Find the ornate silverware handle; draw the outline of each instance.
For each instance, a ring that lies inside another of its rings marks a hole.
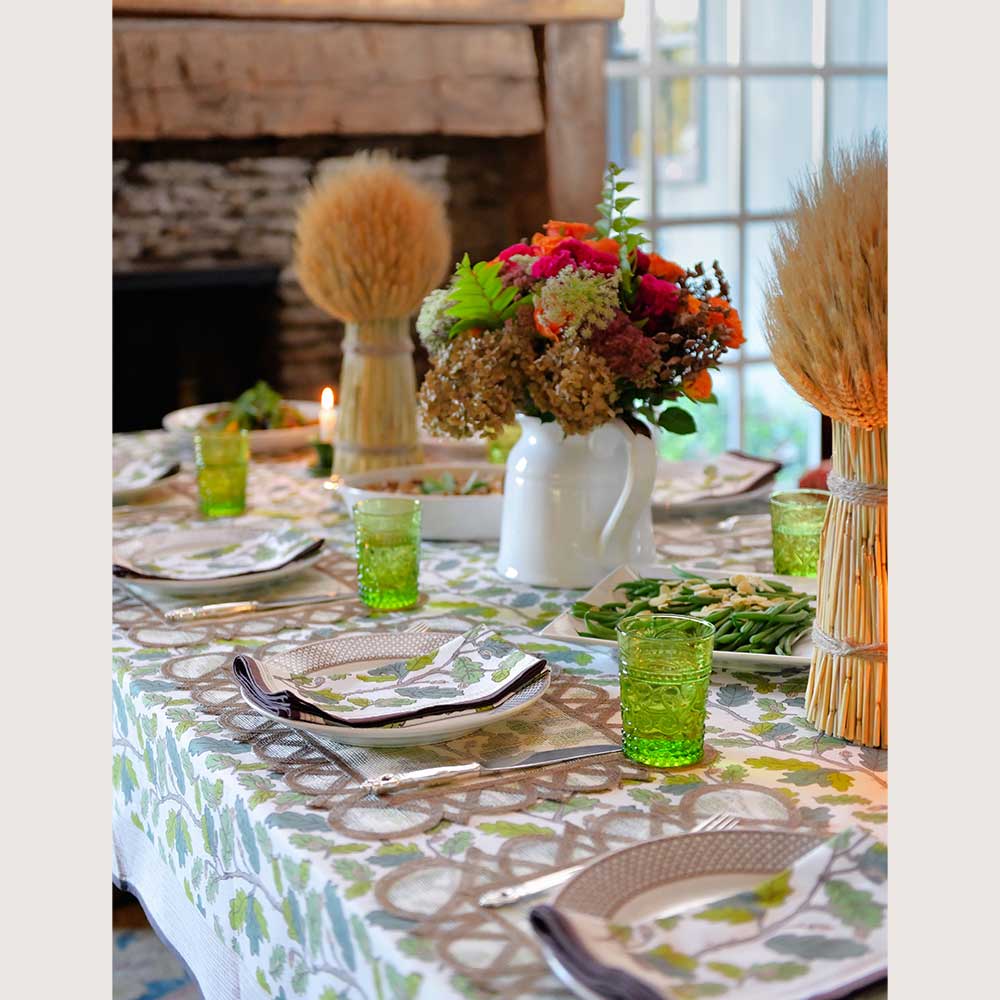
[[[530,879],[520,884],[507,886],[483,893],[478,900],[480,906],[491,908],[506,906],[528,896],[551,889],[563,884],[585,867],[587,863],[581,863]]]
[[[173,622],[179,622],[210,618],[218,618],[236,614],[253,612],[257,606],[257,601],[244,601],[213,604],[196,607],[173,609],[165,612],[164,617]]]
[[[404,773],[387,773],[361,784],[361,789],[366,792],[378,794],[398,789],[438,783],[459,777],[475,775],[482,770],[481,764],[473,762],[468,764],[422,769]]]

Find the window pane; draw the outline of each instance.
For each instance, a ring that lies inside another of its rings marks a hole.
[[[613,59],[618,59],[638,61],[641,57],[645,39],[648,34],[648,0],[626,0],[623,17],[619,21],[610,23],[608,34],[608,56]]]
[[[657,214],[662,217],[732,213],[738,209],[738,81],[719,78],[681,77],[659,81],[655,104],[656,146]]]
[[[887,3],[883,0],[838,0],[830,5],[830,56],[832,62],[840,63],[885,65],[887,61],[887,40],[888,30]]]
[[[812,4],[807,0],[745,0],[745,14],[743,18],[747,62],[760,64],[810,64],[812,60]]]
[[[690,267],[701,261],[710,269],[713,260],[718,259],[731,286],[734,298],[738,295],[739,277],[738,256],[739,248],[738,228],[734,225],[722,224],[663,226],[657,232],[654,249],[660,254],[685,267]]]
[[[650,200],[642,181],[641,159],[644,145],[644,141],[639,110],[639,80],[625,79],[609,79],[607,97],[607,158],[625,169],[621,180],[630,180],[633,184],[628,193],[639,200],[629,210],[636,216],[647,216],[651,210]]]
[[[697,432],[689,435],[671,434],[660,429],[654,430],[654,437],[659,455],[671,461],[711,457],[738,446],[739,392],[738,375],[734,370],[724,367],[719,371],[711,372],[714,392],[719,404],[696,404],[684,398],[670,405],[678,405],[692,414],[697,424]]]
[[[867,135],[875,128],[885,133],[887,129],[887,82],[885,77],[857,77],[849,76],[831,79],[829,138],[831,152],[841,145],[854,142]]]
[[[718,64],[727,62],[727,48],[731,41],[727,17],[726,0],[675,0],[655,0],[654,7],[656,45],[661,59],[668,62],[685,63],[699,62]],[[626,0],[626,8],[636,1]]]
[[[744,449],[751,454],[762,457],[772,457],[785,464],[777,480],[780,485],[794,484],[806,469],[818,463],[820,448],[820,414],[796,394],[770,363],[759,363],[746,366],[744,370],[745,407],[744,412]]]
[[[747,79],[746,163],[747,207],[752,212],[773,212],[787,210],[791,199],[791,182],[799,178],[812,162],[812,77],[800,76],[781,77],[762,76]]]
[[[765,291],[768,277],[773,273],[773,260],[770,243],[779,225],[774,222],[748,223],[745,232],[745,262],[744,266],[745,280],[741,302],[741,315],[746,342],[741,349],[741,356],[747,358],[769,357],[769,350],[763,333],[763,308]]]

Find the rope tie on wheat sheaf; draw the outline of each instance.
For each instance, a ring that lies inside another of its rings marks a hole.
[[[887,487],[841,476],[831,471],[827,478],[827,487],[831,495],[851,504],[879,507],[887,504],[888,492]],[[887,656],[887,643],[860,644],[850,638],[840,639],[824,631],[819,625],[814,623],[811,636],[814,646],[831,655],[842,657],[852,657],[865,660],[884,660]]]
[[[867,506],[883,506],[887,504],[888,492],[887,486],[880,485],[843,477],[831,471],[827,478],[827,488],[831,495],[849,503]]]
[[[887,643],[859,644],[850,639],[839,639],[826,632],[815,623],[812,628],[811,638],[814,646],[832,655],[842,657],[852,657],[865,660],[883,660],[887,658]]]

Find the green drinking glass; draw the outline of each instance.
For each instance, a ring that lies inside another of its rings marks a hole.
[[[715,626],[706,620],[680,615],[653,614],[635,616],[624,620],[617,625],[623,745],[624,754],[633,761],[655,767],[677,767],[695,763],[702,759],[707,696],[711,672]]]
[[[212,430],[196,432],[194,436],[195,460],[201,512],[208,517],[220,517],[241,515],[245,510],[247,473],[249,458],[249,430]]]
[[[487,447],[487,458],[490,463],[499,464],[505,464],[511,450],[520,438],[522,431],[518,424],[505,426],[498,436],[489,440]]]
[[[822,531],[830,495],[829,491],[804,489],[777,493],[770,498],[774,570],[776,574],[790,576],[816,576],[820,551]]]
[[[358,595],[366,606],[379,610],[397,610],[412,607],[417,603],[420,553],[421,506],[418,500],[387,498],[374,498],[360,501],[353,507],[357,562]]]

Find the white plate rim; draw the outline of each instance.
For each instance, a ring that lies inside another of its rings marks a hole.
[[[276,722],[347,746],[398,747],[426,745],[457,739],[494,723],[519,714],[539,700],[550,688],[553,670],[549,667],[543,675],[545,682],[531,699],[513,706],[507,705],[481,713],[449,719],[432,719],[391,730],[378,727],[368,727],[364,729],[286,719],[273,713],[250,701],[240,688],[240,697],[251,709]],[[354,637],[375,635],[394,637],[405,633],[393,631],[363,630],[342,633],[330,639],[319,640],[296,648],[300,649],[313,644],[334,642]],[[431,630],[424,635],[441,638],[443,645],[460,633]],[[338,670],[373,661],[369,660],[359,660],[338,665]],[[377,660],[392,658],[392,654],[371,658]],[[341,734],[351,739],[340,739]],[[283,650],[283,655],[292,650]],[[401,737],[407,732],[410,737]]]
[[[596,599],[610,592],[613,585],[628,579],[637,579],[644,576],[665,578],[673,576],[672,570],[674,565],[683,570],[705,574],[719,573],[728,576],[740,573],[765,577],[786,583],[805,592],[815,592],[818,582],[816,577],[789,577],[765,572],[761,573],[741,570],[714,569],[702,567],[656,563],[636,567],[626,564],[618,567],[599,581],[583,595],[574,599],[591,603],[605,603],[609,598],[600,601]],[[789,655],[743,653],[715,650],[713,654],[713,662],[720,664],[745,665],[750,663],[777,666],[808,667],[811,662],[811,655]],[[582,637],[576,631],[571,611],[567,609],[545,626],[539,633],[543,637],[603,646],[607,648],[617,648],[617,643],[613,640]]]

